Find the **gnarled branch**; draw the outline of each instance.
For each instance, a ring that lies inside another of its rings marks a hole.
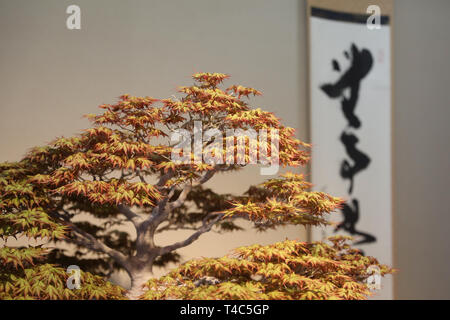
[[[129,221],[131,221],[136,228],[138,227],[140,222],[142,222],[142,218],[128,207],[124,205],[121,204],[117,206],[119,210],[120,213],[124,214]]]
[[[203,233],[209,232],[212,228],[223,216],[223,214],[219,213],[212,213],[208,215],[208,216],[204,218],[203,222],[202,227],[195,232],[190,236],[184,240],[161,248],[160,255],[165,254],[176,250],[180,248],[185,247],[189,245],[199,238]],[[206,221],[213,215],[218,215],[213,220],[208,223]]]
[[[67,220],[67,215],[64,215],[57,212],[52,212],[50,215],[59,219],[63,220],[64,222],[71,230],[73,232],[79,236],[79,238],[71,239],[72,241],[77,243],[90,249],[97,252],[105,253],[126,269],[128,269],[128,264],[126,256],[120,252],[108,246],[87,232],[78,227],[68,219]]]

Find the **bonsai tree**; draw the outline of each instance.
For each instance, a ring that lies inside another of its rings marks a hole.
[[[269,246],[253,246],[241,248],[223,258],[195,260],[187,262],[160,279],[153,279],[153,266],[179,261],[178,250],[191,244],[206,232],[239,230],[236,219],[250,220],[259,231],[288,224],[305,225],[324,225],[329,223],[323,216],[341,206],[343,200],[321,192],[310,191],[311,185],[299,174],[288,173],[277,179],[270,179],[260,186],[252,187],[243,195],[218,194],[202,186],[219,173],[242,169],[249,164],[272,165],[262,173],[275,173],[278,165],[294,167],[307,164],[309,146],[294,137],[294,128],[284,127],[272,113],[249,108],[248,97],[261,94],[256,89],[235,85],[221,90],[220,85],[229,75],[214,73],[193,74],[195,85],[179,88],[180,98],[160,99],[122,95],[117,103],[101,105],[104,113],[86,115],[93,123],[93,127],[74,137],[57,139],[48,145],[31,150],[19,163],[2,164],[0,232],[4,239],[20,234],[36,239],[53,239],[56,243],[69,242],[77,246],[74,252],[55,248],[48,251],[47,262],[78,265],[84,270],[105,276],[118,269],[126,270],[131,279],[131,289],[125,294],[132,299],[200,299],[204,298],[229,299],[359,299],[371,294],[365,281],[370,275],[366,269],[374,264],[383,276],[392,270],[349,246],[342,237],[330,238],[328,242],[305,243],[289,240]],[[68,290],[60,286],[63,276],[62,269],[47,265],[32,267],[34,260],[42,257],[45,250],[40,246],[17,249],[3,246],[0,258],[12,265],[3,272],[0,293],[12,298],[11,293],[22,294],[21,283],[33,283],[43,267],[59,282],[56,297],[69,297]],[[84,272],[85,282],[91,286],[80,298],[122,298],[122,289]],[[192,234],[184,240],[164,246],[155,243],[155,234],[167,230],[192,230]],[[133,228],[131,234],[121,228],[125,223]],[[15,281],[17,272],[21,273],[20,283],[10,283]]]

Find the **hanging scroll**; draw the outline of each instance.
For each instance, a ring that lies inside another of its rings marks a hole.
[[[310,0],[308,4],[310,59],[310,101],[312,154],[311,173],[312,181],[316,189],[344,198],[346,202],[342,209],[330,215],[329,220],[336,224],[326,228],[313,228],[311,234],[312,240],[319,240],[332,235],[340,234],[354,237],[353,244],[367,255],[375,256],[383,263],[392,265],[392,184],[391,147],[392,134],[391,127],[392,102],[391,71],[391,18],[392,6],[388,6],[391,1],[383,1],[376,7],[377,1],[367,1],[355,0],[336,1]],[[383,278],[377,298],[392,299],[392,278]]]

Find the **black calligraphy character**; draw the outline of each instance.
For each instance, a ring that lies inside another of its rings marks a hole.
[[[351,64],[347,71],[343,74],[339,80],[333,84],[328,83],[321,86],[321,89],[331,98],[335,98],[342,97],[341,106],[350,127],[358,128],[361,126],[361,122],[354,112],[359,95],[360,81],[368,74],[372,67],[373,63],[373,57],[369,50],[365,49],[359,50],[354,43],[351,47]],[[350,88],[350,94],[349,98],[345,97],[343,93],[346,88]],[[333,64],[336,71],[335,64]]]
[[[356,224],[359,219],[359,201],[356,199],[352,199],[352,206],[345,203],[341,210],[345,219],[335,227],[334,233],[341,229],[345,230],[352,235],[358,235],[363,237],[363,239],[355,243],[355,245],[374,242],[376,241],[376,237],[364,232],[359,231],[355,229]]]
[[[350,180],[349,193],[350,195],[353,191],[354,177],[358,172],[367,168],[370,162],[370,159],[367,155],[356,148],[356,145],[359,141],[357,137],[351,133],[347,134],[346,132],[343,132],[340,138],[341,142],[344,144],[346,151],[349,156],[353,161],[353,166],[347,160],[343,160],[341,167],[340,174],[342,178]]]

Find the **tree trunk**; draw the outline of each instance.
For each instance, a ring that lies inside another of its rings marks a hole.
[[[159,254],[160,256],[160,249],[155,247],[153,239],[155,228],[153,226],[149,228],[143,223],[138,227],[136,229],[137,233],[136,246],[136,255],[132,257],[128,260],[126,269],[131,279],[131,287],[127,294],[127,297],[132,300],[138,300],[141,295],[145,292],[143,285],[153,277],[152,267],[154,261]]]
[[[152,267],[152,263],[147,263],[149,264],[133,266],[133,268],[128,272],[130,276],[131,280],[131,287],[127,294],[127,298],[131,300],[138,300],[141,295],[145,292],[144,284],[153,277]]]

